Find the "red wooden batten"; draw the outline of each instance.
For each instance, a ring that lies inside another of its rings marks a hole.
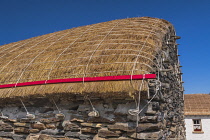
[[[19,87],[28,86],[38,85],[51,84],[64,83],[68,83],[85,82],[91,82],[108,81],[114,81],[131,80],[131,79],[134,80],[151,79],[155,79],[156,78],[156,74],[146,74],[142,75],[127,75],[111,76],[95,77],[90,77],[74,78],[58,79],[47,80],[39,81],[28,82],[20,83],[10,84],[0,85],[0,89],[5,88]]]

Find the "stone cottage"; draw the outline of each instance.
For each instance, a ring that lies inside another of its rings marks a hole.
[[[184,104],[185,102],[185,110],[184,108],[185,114],[185,120],[186,126],[185,124],[186,130],[186,136],[187,140],[206,140],[210,138],[210,99],[210,95],[208,94],[187,94],[183,97],[185,98]]]
[[[156,139],[181,140],[185,140],[184,117],[183,109],[184,105],[183,98],[182,75],[178,56],[178,45],[175,41],[181,37],[176,35],[173,25],[167,21],[162,19],[146,17],[132,18],[117,20],[74,28],[28,39],[0,46],[0,123],[0,138],[10,140],[25,139],[29,140],[33,139],[70,140],[122,140],[143,139],[152,140]]]

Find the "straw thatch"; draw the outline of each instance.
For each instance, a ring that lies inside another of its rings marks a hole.
[[[140,74],[155,73],[153,60],[164,44],[164,38],[169,32],[173,32],[173,26],[168,22],[161,19],[145,17],[139,18],[132,18],[117,20],[85,26],[70,29],[32,38],[25,40],[1,46],[0,47],[0,85],[6,84],[27,82],[34,81],[65,78],[88,77],[103,76]],[[0,89],[0,98],[5,98],[9,97],[35,95],[42,95],[56,93],[97,93],[97,95],[121,94],[123,95],[135,93],[139,88],[139,80],[133,80],[132,82],[128,81],[97,82],[81,83],[71,83],[22,87]],[[147,85],[142,90],[147,90]]]

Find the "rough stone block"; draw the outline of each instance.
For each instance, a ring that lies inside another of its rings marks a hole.
[[[40,122],[46,124],[51,123],[51,120],[47,119],[40,119]]]
[[[92,117],[88,119],[88,122],[93,123],[113,123],[116,121],[114,119],[106,117],[106,118],[101,116],[99,117]]]
[[[75,115],[75,114],[71,116],[71,120],[69,121],[74,122],[81,122],[79,123],[85,122],[85,121],[82,115]]]
[[[108,129],[113,130],[120,130],[130,132],[134,132],[135,130],[135,123],[133,122],[129,122],[131,123],[116,123],[113,125],[108,125]]]
[[[42,123],[38,122],[38,123],[31,124],[31,126],[33,129],[37,129],[42,130],[46,129],[45,125]]]
[[[91,127],[100,128],[102,127],[102,124],[98,123],[81,123],[81,126],[87,127]]]
[[[29,129],[29,132],[32,133],[37,133],[41,130],[37,129]]]
[[[19,133],[28,134],[29,133],[29,129],[24,127],[16,127],[14,130],[15,133]]]
[[[30,124],[28,123],[22,123],[16,122],[18,123],[14,123],[14,126],[19,127],[30,127]]]
[[[6,123],[0,123],[0,131],[7,131],[5,132],[13,131],[13,127],[10,125]]]
[[[13,138],[11,137],[15,134],[8,132],[4,132],[0,131],[0,137],[2,137]]]
[[[162,125],[162,123],[143,123],[139,124],[136,130],[138,131],[136,132],[147,131],[153,131],[161,129]]]
[[[119,137],[119,134],[117,134],[113,132],[108,130],[109,129],[103,128],[98,131],[98,136],[103,138],[110,137]]]
[[[39,140],[56,140],[56,138],[54,138],[51,136],[45,134],[41,134],[38,139]]]
[[[80,131],[80,127],[76,124],[72,123],[68,124],[67,123],[64,127],[64,131],[71,131],[75,132],[76,131]]]
[[[158,117],[156,116],[143,116],[141,117],[140,118],[140,122],[145,122],[143,123],[150,122],[157,122]]]
[[[73,132],[69,131],[67,132],[66,132],[64,136],[68,137],[79,138],[80,135],[82,135],[78,132]]]
[[[56,128],[55,124],[51,123],[52,124],[47,124],[45,125],[47,129],[56,129]]]
[[[96,134],[98,131],[98,129],[89,127],[84,127],[86,128],[82,128],[81,131],[83,133],[89,133]]]
[[[132,138],[139,139],[154,140],[161,138],[162,134],[163,135],[161,131],[157,131],[159,132],[147,132],[137,133],[133,133],[130,137]]]

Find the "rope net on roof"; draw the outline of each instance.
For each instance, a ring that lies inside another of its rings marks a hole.
[[[68,78],[89,77],[124,75],[131,75],[155,73],[157,69],[153,69],[159,64],[154,63],[154,60],[164,45],[164,41],[166,34],[175,34],[172,25],[168,22],[161,19],[143,17],[141,18],[132,18],[117,20],[96,24],[85,26],[57,32],[17,42],[1,46],[0,53],[0,85],[7,84],[27,82],[44,80]],[[84,92],[94,92],[98,93],[117,92],[129,92],[138,90],[138,81],[133,81],[133,88],[128,81],[112,82],[88,83],[85,86],[81,83],[71,84],[49,85],[26,87],[21,87],[10,89],[0,89],[1,97],[22,96],[30,94],[60,93],[69,92],[73,93]],[[147,90],[145,86],[143,89]]]

